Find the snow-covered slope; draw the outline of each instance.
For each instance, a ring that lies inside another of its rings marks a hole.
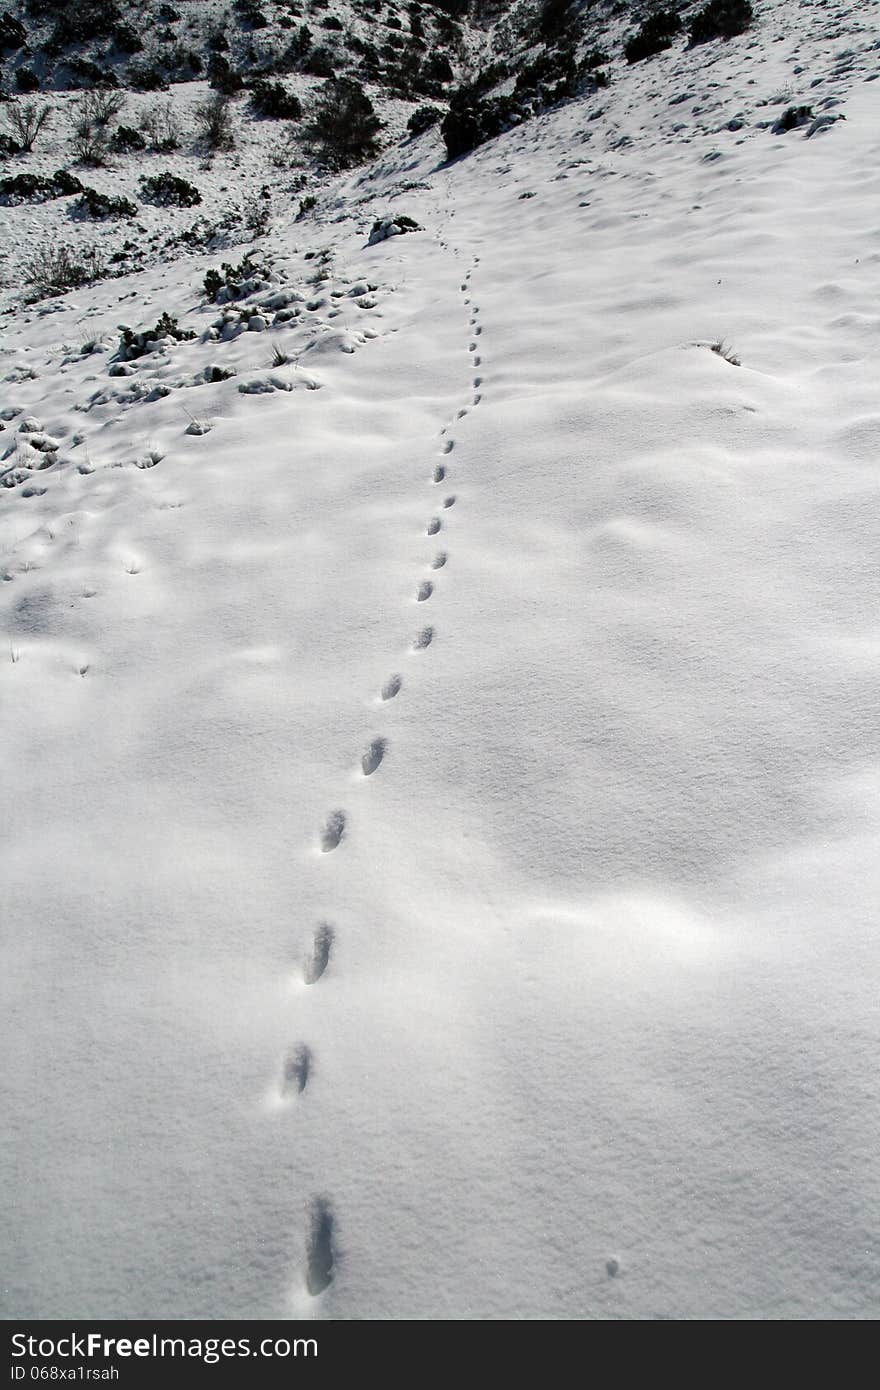
[[[877,921],[880,890],[878,448],[880,54],[861,12],[779,2],[740,40],[617,69],[610,89],[526,124],[447,167],[436,134],[387,151],[378,165],[327,187],[313,222],[283,211],[254,249],[264,273],[238,332],[200,290],[210,257],[183,257],[4,320],[2,447],[22,476],[0,496],[4,1005],[11,1085],[1,1146],[15,1202],[2,1288],[7,1316],[421,1318],[873,1318],[880,1309]],[[121,322],[144,330],[166,311],[196,334],[110,371]],[[816,136],[771,134],[780,98],[846,117]],[[373,220],[398,213],[423,229],[366,245]]]

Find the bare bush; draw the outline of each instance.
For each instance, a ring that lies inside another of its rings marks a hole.
[[[179,148],[181,133],[180,123],[170,100],[155,103],[141,113],[139,127],[152,151],[166,153]]]
[[[126,102],[125,94],[119,91],[105,88],[95,88],[82,92],[76,104],[76,122],[81,122],[102,128],[107,127],[113,119],[117,118],[125,108]]]
[[[79,162],[93,166],[101,166],[106,162],[110,139],[109,124],[113,117],[121,112],[125,104],[125,97],[119,92],[95,89],[83,92],[74,104],[72,114],[73,135],[71,144],[75,157]]]
[[[231,99],[225,93],[217,91],[213,93],[197,106],[195,113],[195,120],[198,133],[212,151],[233,149],[235,145],[235,127]]]
[[[87,246],[76,249],[68,245],[55,245],[47,244],[36,247],[22,265],[22,279],[32,292],[34,298],[42,298],[77,288],[103,278],[107,273],[107,261],[102,251],[97,246]]]
[[[14,101],[7,106],[5,113],[6,121],[17,142],[24,152],[31,152],[37,139],[42,131],[48,127],[51,121],[51,108],[47,105],[38,106],[35,102]]]

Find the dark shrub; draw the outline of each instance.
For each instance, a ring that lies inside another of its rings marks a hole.
[[[132,24],[125,22],[115,27],[113,34],[113,42],[120,51],[130,55],[140,52],[143,48],[143,43],[139,34]]]
[[[448,158],[453,159],[469,152],[481,144],[512,128],[527,118],[529,111],[522,106],[516,97],[504,96],[486,99],[481,97],[473,85],[458,88],[451,98],[449,111],[444,118],[441,128]]]
[[[119,82],[117,75],[111,70],[102,68],[91,60],[77,56],[65,60],[65,65],[74,80],[74,86],[88,88],[104,86],[111,88],[118,88]]]
[[[134,90],[142,92],[151,92],[168,90],[169,83],[166,77],[158,66],[146,64],[130,65],[128,72],[128,83]]]
[[[7,51],[13,51],[22,47],[26,43],[27,35],[25,27],[8,12],[4,12],[0,17],[0,52]]]
[[[671,47],[675,37],[682,28],[680,16],[674,11],[660,9],[650,16],[644,21],[638,31],[627,40],[624,46],[624,54],[629,63],[643,60]]]
[[[454,76],[453,69],[447,56],[443,54],[435,54],[427,59],[422,68],[422,74],[427,81],[444,84],[452,81]]]
[[[750,0],[712,0],[690,20],[690,41],[693,45],[719,38],[729,38],[745,32],[750,26],[754,17],[754,13]]]
[[[251,105],[257,113],[268,118],[296,120],[302,115],[301,103],[295,94],[288,91],[281,82],[258,77],[253,84],[251,96]]]
[[[162,206],[192,207],[200,204],[202,200],[199,190],[185,180],[167,171],[158,175],[141,178],[143,200]]]
[[[50,181],[55,191],[53,196],[58,197],[75,195],[83,190],[83,185],[77,177],[66,170],[58,170],[52,176]]]
[[[9,157],[13,157],[22,153],[22,147],[14,141],[11,137],[4,133],[0,132],[0,156]]]
[[[208,62],[208,74],[209,84],[213,89],[226,96],[236,95],[244,87],[244,79],[241,73],[231,67],[230,63],[223,54],[214,52]]]
[[[428,129],[438,124],[442,118],[444,113],[439,108],[424,104],[411,114],[407,123],[407,130],[412,137],[416,137]]]
[[[335,78],[335,70],[333,60],[333,54],[326,47],[318,45],[309,52],[302,65],[302,71],[309,75],[330,79]]]
[[[285,52],[285,61],[295,67],[299,66],[311,49],[313,37],[312,32],[307,25],[303,23],[296,34],[290,41]]]
[[[110,143],[111,149],[116,153],[126,154],[144,151],[147,147],[147,141],[139,131],[130,127],[120,125],[113,134]]]
[[[98,38],[109,38],[123,19],[118,6],[113,0],[81,0],[75,5],[66,5],[62,7],[47,45],[47,50],[56,52],[71,45],[85,43]]]
[[[315,152],[327,163],[337,169],[349,167],[375,155],[378,149],[377,138],[381,125],[372,103],[357,83],[347,79],[340,79],[328,83],[317,104],[304,133]]]
[[[538,31],[541,37],[545,42],[554,40],[567,30],[573,19],[573,0],[542,0],[538,21]]]
[[[255,2],[255,0],[234,0],[234,7],[239,16],[240,21],[243,26],[252,29],[266,28],[268,24],[268,19]]]
[[[74,211],[81,216],[102,220],[109,218],[131,217],[137,215],[137,207],[125,197],[112,197],[99,192],[91,187],[84,187],[81,195],[73,206]]]
[[[25,67],[21,67],[16,71],[15,78],[16,89],[24,93],[31,93],[40,89],[40,82],[37,74],[30,69]]]
[[[0,203],[13,204],[23,202],[41,202],[81,192],[83,187],[80,181],[66,170],[59,170],[50,177],[32,174],[22,174],[0,180]]]
[[[179,21],[181,17],[180,13],[171,5],[167,3],[164,3],[159,6],[158,13],[159,18],[168,23],[175,23]]]

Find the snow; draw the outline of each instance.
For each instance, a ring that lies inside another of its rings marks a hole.
[[[388,151],[374,171],[341,179],[306,225],[288,198],[264,240],[274,290],[304,294],[290,323],[212,341],[201,279],[228,254],[183,256],[3,320],[4,453],[26,418],[60,448],[0,497],[4,992],[9,1083],[2,1162],[15,1194],[2,1296],[7,1317],[428,1319],[873,1318],[880,1310],[877,920],[880,825],[877,314],[880,52],[853,7],[849,31],[830,41],[820,12],[782,1],[743,39],[614,69],[610,89],[524,125],[448,167],[435,132]],[[121,321],[143,330],[165,309],[200,336],[134,360],[134,377],[107,376]],[[773,94],[814,101],[813,78],[846,118],[816,135],[772,135]],[[3,211],[13,246],[64,219],[49,205]],[[425,229],[367,246],[372,222],[398,213]],[[331,287],[306,284],[324,247],[333,249]],[[237,375],[205,383],[213,363]]]

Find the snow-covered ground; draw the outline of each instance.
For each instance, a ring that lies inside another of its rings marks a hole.
[[[289,302],[295,316],[263,331],[208,330],[224,312],[201,293],[205,269],[247,251],[166,261],[2,320],[2,451],[22,476],[0,494],[3,1006],[10,1089],[0,1143],[13,1204],[1,1284],[6,1316],[420,1318],[873,1318],[880,1312],[880,1115],[877,916],[880,905],[880,409],[876,379],[880,331],[880,48],[862,13],[779,1],[742,39],[615,69],[610,89],[524,125],[449,167],[432,132],[336,184],[307,222],[276,197],[274,230],[252,246],[268,275],[247,305]],[[196,334],[111,375],[120,323],[146,329],[166,310]],[[816,136],[771,134],[780,98],[846,117]],[[410,215],[424,230],[366,245],[375,217]],[[64,214],[50,203],[23,213],[50,229]]]

